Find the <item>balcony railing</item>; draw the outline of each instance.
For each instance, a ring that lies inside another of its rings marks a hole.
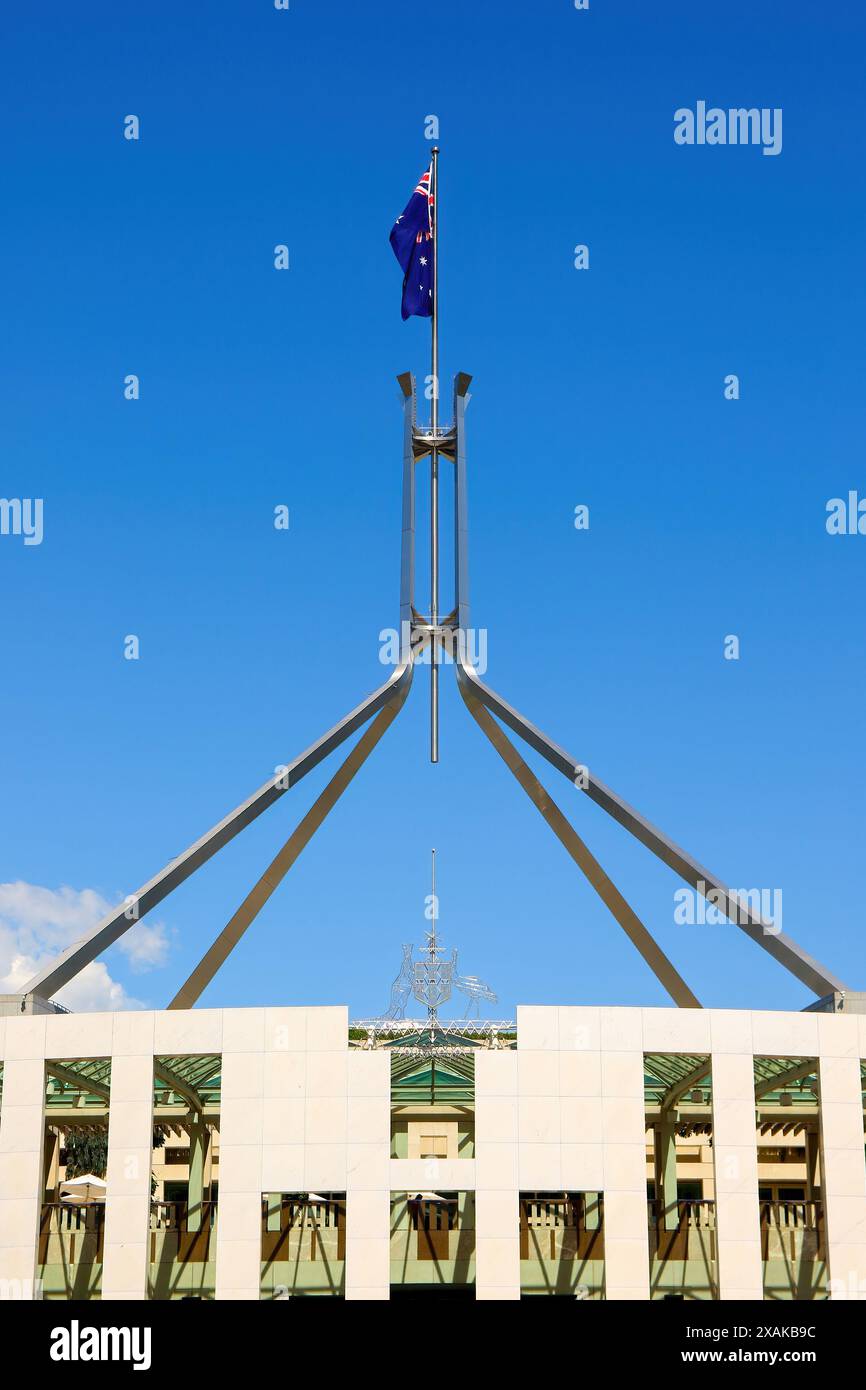
[[[41,1206],[39,1236],[39,1265],[44,1265],[52,1261],[53,1247],[62,1252],[62,1262],[72,1264],[81,1262],[98,1263],[102,1260],[105,1213],[105,1203],[82,1204],[65,1202],[44,1202]]]
[[[762,1201],[760,1205],[762,1226],[774,1226],[780,1229],[788,1230],[817,1229],[822,1220],[822,1206],[818,1201],[796,1200]]]
[[[760,1202],[762,1257],[765,1261],[772,1259],[826,1260],[826,1252],[823,1205],[820,1201],[800,1200],[765,1201]]]
[[[520,1260],[543,1258],[553,1260],[567,1258],[583,1260],[602,1259],[604,1247],[603,1220],[603,1203],[599,1200],[593,1206],[589,1225],[585,1199],[583,1194],[563,1198],[550,1193],[520,1197]]]
[[[676,1204],[676,1229],[706,1230],[715,1229],[715,1204],[713,1200],[699,1199],[679,1199]],[[666,1205],[660,1198],[647,1201],[649,1226],[664,1227]]]
[[[314,1261],[318,1259],[343,1261],[345,1257],[346,1215],[346,1203],[344,1198],[310,1200],[306,1197],[286,1197],[276,1204],[265,1199],[262,1203],[262,1258],[267,1263],[290,1260]]]
[[[696,1260],[711,1261],[715,1260],[715,1203],[711,1200],[683,1199],[677,1201],[675,1213],[670,1213],[676,1221],[666,1225],[666,1204],[658,1198],[647,1202],[651,1259],[659,1262]]]
[[[160,1263],[166,1260],[182,1263],[206,1263],[210,1257],[211,1236],[216,1227],[218,1202],[206,1201],[192,1208],[187,1202],[152,1202],[150,1215],[151,1263]]]
[[[185,1232],[189,1230],[190,1205],[186,1202],[155,1202],[151,1204],[150,1226],[152,1231],[168,1230]],[[199,1226],[213,1229],[216,1223],[217,1211],[217,1202],[205,1201],[192,1211],[200,1213]]]

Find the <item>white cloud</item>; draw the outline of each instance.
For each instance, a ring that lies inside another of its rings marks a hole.
[[[27,981],[50,960],[88,932],[114,905],[93,889],[76,890],[65,886],[56,890],[20,881],[0,885],[0,993],[19,993]],[[113,979],[105,963],[97,960],[89,965],[55,996],[58,1002],[78,1012],[141,1008],[143,1003],[127,994],[123,984]],[[117,944],[137,974],[162,964],[167,957],[168,939],[163,924],[139,922]]]
[[[128,931],[117,943],[118,948],[127,956],[134,971],[140,973],[160,966],[166,962],[169,946],[169,942],[164,925],[158,922],[151,925],[146,922],[139,922]]]

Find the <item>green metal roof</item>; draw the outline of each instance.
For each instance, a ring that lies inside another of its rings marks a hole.
[[[421,1058],[391,1054],[391,1099],[393,1104],[446,1104],[461,1105],[474,1103],[474,1056],[425,1057]]]
[[[648,1106],[674,1105],[679,1101],[688,1100],[693,1089],[702,1091],[704,1101],[711,1101],[711,1065],[709,1056],[659,1053],[645,1055],[644,1085],[645,1101]],[[755,1056],[754,1061],[755,1102],[761,1106],[818,1105],[818,1066],[815,1058]],[[866,1064],[861,1063],[861,1072],[866,1090]]]
[[[673,1103],[680,1098],[677,1094],[686,1085],[686,1096],[695,1088],[702,1089],[704,1101],[711,1097],[710,1072],[710,1058],[706,1055],[653,1053],[644,1055],[644,1093],[646,1106],[659,1106]]]
[[[104,1110],[109,1103],[111,1072],[111,1059],[64,1059],[58,1062],[46,1061],[47,1074],[45,1102],[47,1108],[98,1108]]]
[[[794,1057],[755,1057],[754,1059],[754,1072],[757,1103],[761,1106],[789,1104],[794,1101],[801,1105],[818,1105],[818,1063],[814,1058]],[[783,1102],[782,1096],[791,1098]]]
[[[193,1108],[218,1107],[220,1102],[222,1057],[217,1054],[187,1056],[158,1056],[154,1058],[154,1104],[163,1107],[175,1107],[185,1112]],[[111,1059],[64,1059],[57,1062],[47,1061],[46,1104],[49,1108],[105,1108],[110,1093]]]
[[[218,1054],[203,1055],[159,1056],[155,1059],[154,1103],[161,1106],[177,1106],[186,1110],[190,1108],[189,1098],[183,1092],[192,1092],[202,1107],[220,1106],[222,1057]],[[173,1089],[171,1080],[175,1080],[179,1089]]]

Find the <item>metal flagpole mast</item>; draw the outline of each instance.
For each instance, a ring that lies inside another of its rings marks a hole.
[[[429,176],[428,225],[433,253],[431,422],[428,434],[416,419],[416,381],[408,371],[399,377],[403,399],[403,513],[400,570],[400,621],[409,623],[411,639],[392,675],[287,765],[279,764],[266,782],[121,903],[114,905],[99,923],[25,982],[18,997],[23,1008],[31,995],[47,1001],[352,736],[370,725],[169,1006],[192,1006],[371,753],[410,693],[415,664],[429,642],[437,650],[445,635],[439,617],[438,462],[440,453],[455,468],[455,613],[448,621],[449,638],[467,630],[469,607],[465,414],[471,377],[460,371],[455,378],[453,426],[439,430],[438,282],[438,148],[433,148]],[[850,988],[747,902],[748,896],[729,887],[580,764],[483,681],[458,640],[454,657],[458,688],[472,716],[517,781],[678,1006],[695,1007],[699,1003],[624,898],[505,734],[506,726],[645,847],[728,918],[819,997],[850,994]],[[431,615],[428,623],[414,606],[416,485],[415,461],[431,454]],[[415,961],[413,993],[419,1003],[427,1002],[429,1031],[434,1032],[438,1007],[450,998],[457,960],[441,961],[435,913],[424,961]],[[431,761],[438,761],[438,668],[432,664]],[[421,209],[413,200],[409,253],[424,230]],[[413,314],[424,304],[418,280],[412,286]],[[394,248],[402,268],[406,255],[405,241]]]
[[[438,910],[437,910],[435,864],[435,847],[431,852],[432,876],[432,899],[431,903],[432,921],[432,934],[429,945],[430,960],[435,967],[438,954],[437,949],[436,930]],[[437,1022],[437,1008],[430,1006],[428,1001],[428,1025],[430,1029],[430,1042],[435,1041],[435,1034]]]
[[[439,423],[439,362],[438,315],[438,146],[432,149],[431,177],[430,181],[433,270],[433,297],[431,321],[431,405],[430,414],[431,436],[431,534],[430,538],[431,556],[431,626],[434,630],[438,626],[439,582],[439,484],[437,435]],[[434,631],[431,646],[431,716],[430,761],[435,764],[439,760],[438,737],[438,642]]]

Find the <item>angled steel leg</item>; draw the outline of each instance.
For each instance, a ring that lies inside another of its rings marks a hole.
[[[800,948],[795,941],[764,920],[716,875],[704,867],[637,812],[586,768],[554,743],[480,680],[476,672],[460,659],[459,648],[456,664],[458,684],[465,698],[474,697],[601,807],[693,887],[707,895],[712,891],[717,895],[720,909],[742,930],[818,996],[848,988],[826,968]]]
[[[717,875],[711,873],[635,810],[485,684],[466,659],[467,644],[463,637],[469,626],[469,588],[467,559],[468,513],[466,469],[465,416],[470,378],[461,372],[455,380],[454,405],[455,455],[455,603],[458,616],[455,669],[461,692],[476,699],[638,839],[691,886],[707,895],[712,891],[721,909],[734,923],[818,996],[847,989],[844,983],[740,899]]]
[[[378,714],[362,735],[346,759],[307,813],[168,1006],[169,1010],[192,1008],[255,918],[276,889],[402,708],[409,687],[404,687],[403,693]]]
[[[414,656],[429,639],[414,643],[410,640],[414,567],[415,489],[414,450],[415,414],[415,381],[408,372],[399,378],[404,402],[404,450],[400,596],[401,634],[401,661],[390,678],[313,745],[210,830],[133,895],[107,915],[87,936],[78,941],[31,979],[23,991],[50,998],[177,887],[365,723],[394,702],[402,705],[412,681]]]
[[[398,700],[402,704],[411,684],[413,671],[412,653],[407,651],[389,679],[282,771],[275,774],[263,786],[168,865],[129,899],[112,910],[90,933],[53,960],[24,986],[24,993],[34,993],[49,998],[103,952],[178,886],[378,712]]]
[[[504,732],[483,706],[465,687],[461,686],[461,693],[469,711],[517,780],[591,884],[672,999],[681,1008],[701,1008],[700,1003],[646,928],[620,893],[546,790],[528,767]]]

